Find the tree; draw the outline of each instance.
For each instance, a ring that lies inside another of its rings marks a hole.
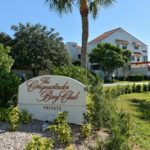
[[[47,30],[47,27],[39,24],[32,25],[28,23],[24,25],[20,23],[18,26],[12,26],[12,29],[15,31],[13,45],[13,52],[12,54],[15,60],[15,63],[14,67],[19,68],[24,68],[32,70],[33,74],[33,76],[38,76],[40,70],[43,70],[48,69],[49,66],[59,66],[68,65],[70,62],[68,54],[65,48],[61,38],[58,33],[54,31],[54,29]]]
[[[126,51],[123,51],[124,61],[125,59],[125,65],[123,66],[124,76],[124,80],[127,78],[129,70],[130,62],[132,61],[130,59],[132,52],[128,50],[124,50]]]
[[[108,78],[109,77],[111,76],[115,69],[116,69],[120,67],[122,67],[126,65],[129,61],[130,59],[129,54],[131,54],[132,53],[128,50],[123,50],[116,46],[114,46],[108,43],[104,43],[106,44],[99,44],[98,43],[97,48],[93,49],[90,55],[89,54],[90,62],[93,63],[99,63],[101,68],[104,72],[107,80]]]
[[[12,38],[8,35],[3,32],[0,32],[0,43],[4,45],[3,46],[7,47],[5,46],[11,46],[12,42]]]
[[[5,71],[10,72],[10,70],[14,62],[14,61],[10,55],[9,57],[10,49],[9,47],[4,47],[1,43],[0,45],[0,69],[3,69]]]
[[[72,12],[73,7],[74,5],[77,6],[78,4],[81,17],[82,23],[82,38],[81,55],[81,65],[86,68],[86,55],[87,51],[88,33],[88,17],[90,13],[92,14],[93,18],[96,18],[97,15],[99,10],[100,6],[108,6],[112,4],[115,0],[75,0],[45,0],[49,7],[49,9],[53,9],[54,10],[60,14]]]

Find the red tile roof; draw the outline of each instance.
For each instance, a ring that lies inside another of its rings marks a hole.
[[[141,55],[143,53],[139,52],[134,52],[134,54],[140,54]]]
[[[148,62],[134,62],[130,64],[133,65],[136,64],[134,65],[145,64],[150,64],[150,61],[146,61]]]
[[[81,49],[81,46],[77,45],[76,47],[77,49]]]
[[[120,29],[122,28],[118,28],[108,31],[97,37],[88,43],[90,44],[91,43],[95,43],[99,42],[104,39],[111,35],[113,33],[119,30]]]

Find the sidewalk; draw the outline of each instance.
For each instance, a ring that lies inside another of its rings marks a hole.
[[[105,83],[102,85],[106,87],[113,86],[117,86],[122,85],[120,86],[125,85],[131,85],[135,83],[136,84],[148,84],[150,82],[146,81],[148,82],[130,82],[120,83],[122,82],[118,83]]]

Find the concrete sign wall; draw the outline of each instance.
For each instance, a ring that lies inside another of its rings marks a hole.
[[[50,75],[44,75],[46,76],[41,76],[33,78],[29,80],[28,80],[19,86],[19,107],[22,111],[22,109],[26,109],[28,112],[32,114],[32,118],[35,119],[46,121],[46,120],[53,121],[53,120],[56,116],[58,112],[67,111],[69,116],[68,117],[68,121],[69,123],[82,124],[84,121],[83,113],[87,112],[86,111],[86,96],[85,85],[71,78],[62,76]]]

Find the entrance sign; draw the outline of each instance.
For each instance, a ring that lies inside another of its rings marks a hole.
[[[46,121],[46,120],[51,121],[56,118],[56,115],[60,112],[67,111],[68,113],[68,122],[70,123],[81,124],[84,122],[84,118],[83,114],[86,113],[86,94],[85,85],[71,78],[63,76],[51,75],[43,75],[45,76],[41,76],[33,78],[29,80],[28,80],[19,86],[19,99],[18,101],[19,105],[19,109],[21,110],[25,109],[26,110],[31,114],[33,119],[41,120]]]

